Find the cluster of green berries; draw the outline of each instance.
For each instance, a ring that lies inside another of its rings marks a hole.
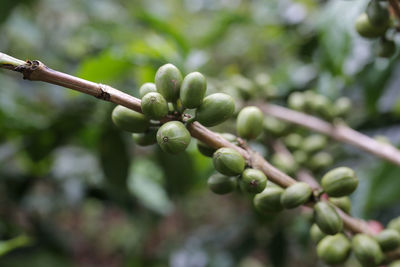
[[[191,136],[187,128],[187,124],[195,120],[208,127],[214,126],[223,122],[232,116],[235,110],[235,104],[233,98],[226,94],[221,93],[217,93],[206,96],[207,84],[205,77],[200,72],[193,72],[188,74],[184,78],[178,68],[171,64],[167,64],[162,66],[157,70],[154,83],[146,83],[142,85],[139,92],[141,99],[141,108],[143,113],[137,112],[119,105],[112,111],[112,119],[115,125],[121,129],[133,133],[133,138],[137,144],[145,146],[158,143],[162,150],[169,153],[174,154],[184,151],[191,141]],[[194,116],[189,114],[194,112]]]
[[[373,236],[365,234],[356,234],[351,237],[347,236],[343,231],[343,221],[332,204],[349,214],[351,203],[348,197],[356,188],[358,184],[358,180],[353,170],[346,167],[340,167],[330,171],[323,176],[321,183],[323,190],[329,197],[329,202],[323,201],[318,202],[314,207],[314,223],[309,231],[312,239],[317,245],[317,253],[320,259],[326,263],[332,265],[345,263],[352,251],[356,258],[362,266],[379,266],[384,259],[384,252],[392,251],[400,246],[400,218],[392,221],[386,229]]]
[[[343,119],[347,116],[351,109],[351,102],[349,98],[345,97],[341,97],[333,101],[327,97],[323,95],[310,90],[302,92],[293,92],[288,98],[288,107],[295,110],[311,114],[320,117],[329,121],[339,117]]]
[[[357,19],[355,23],[355,27],[357,31],[361,36],[365,38],[372,39],[379,38],[378,48],[377,51],[377,55],[381,57],[390,57],[394,55],[396,51],[396,45],[393,39],[389,38],[387,33],[391,25],[390,15],[388,9],[388,4],[385,0],[384,2],[377,0],[371,0],[368,4],[365,12],[360,15]]]
[[[317,172],[325,169],[333,165],[334,159],[330,152],[328,152],[329,144],[328,139],[326,136],[318,134],[310,134],[300,131],[298,132],[293,132],[280,138],[291,153],[291,155],[287,155],[282,153],[276,153],[271,156],[271,161],[277,168],[290,175],[294,175],[299,167],[305,167],[314,172]]]
[[[343,221],[337,210],[336,206],[348,214],[351,204],[348,195],[356,190],[358,183],[358,179],[352,169],[345,167],[339,167],[328,172],[322,177],[321,184],[323,190],[329,197],[329,201],[320,200],[314,206],[314,222],[310,231],[312,239],[317,244],[317,253],[320,259],[328,264],[340,264],[345,262],[352,251],[362,266],[376,266],[384,259],[383,252],[389,251],[398,247],[400,243],[400,234],[395,229],[400,230],[400,218],[391,222],[387,229],[373,237],[363,234],[357,234],[350,240],[343,231]],[[238,190],[253,194],[253,204],[256,210],[263,214],[274,214],[285,209],[293,209],[310,201],[313,196],[313,190],[307,183],[298,182],[284,189],[268,181],[262,172],[249,168],[245,170],[245,164],[239,153],[226,148],[215,151],[213,158],[214,165],[219,173],[211,176],[208,181],[209,189],[218,194],[226,194]]]
[[[200,152],[206,156],[212,157],[214,167],[217,172],[208,179],[208,185],[211,191],[218,194],[226,194],[234,191],[238,188],[245,192],[252,194],[256,194],[262,192],[265,188],[267,184],[267,178],[263,172],[259,170],[251,168],[246,168],[246,161],[239,152],[232,148],[224,147],[216,150],[200,142],[197,145]],[[236,124],[236,131],[239,137],[249,140],[257,138],[262,132],[263,128],[263,114],[259,108],[253,106],[249,106],[242,109],[238,114]],[[238,139],[234,135],[226,133],[218,134],[223,138],[236,145],[239,145]]]
[[[400,217],[393,220],[388,224],[387,228],[372,236],[365,234],[357,234],[353,236],[351,242],[345,234],[339,233],[332,235],[328,235],[315,224],[311,228],[310,233],[313,240],[317,245],[317,254],[326,264],[340,264],[346,261],[352,251],[355,256],[362,266],[379,266],[385,258],[384,253],[392,251],[400,247],[400,243]],[[389,267],[393,267],[400,266],[398,260],[389,265]]]

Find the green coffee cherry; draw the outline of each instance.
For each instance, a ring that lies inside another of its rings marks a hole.
[[[377,0],[373,0],[369,2],[367,7],[366,12],[368,19],[373,26],[384,26],[388,25],[389,21],[389,13],[388,9],[384,7]]]
[[[345,262],[350,255],[351,247],[350,241],[341,233],[331,236],[326,236],[318,243],[317,250],[318,257],[327,264],[340,264]]]
[[[132,137],[134,141],[137,145],[144,146],[148,146],[157,143],[156,135],[157,131],[158,130],[149,130],[144,133],[136,133],[132,134]]]
[[[298,165],[302,165],[306,163],[308,159],[308,157],[307,153],[301,150],[297,150],[293,152],[293,157],[295,161]]]
[[[396,45],[394,41],[393,40],[381,39],[379,43],[378,44],[377,54],[379,57],[388,58],[392,57],[395,54],[396,50]]]
[[[280,136],[284,134],[290,127],[290,125],[274,117],[270,116],[265,116],[264,118],[263,127],[265,131],[269,134],[271,134],[274,136]]]
[[[398,217],[396,218],[391,220],[388,224],[387,228],[396,230],[397,231],[400,233],[400,217]]]
[[[241,189],[249,193],[256,194],[262,192],[265,188],[267,184],[267,178],[263,172],[259,170],[250,168],[246,168],[243,172],[239,180]]]
[[[142,97],[144,96],[148,93],[153,92],[157,92],[156,85],[153,83],[146,83],[144,84],[140,87],[139,92],[140,98],[144,98]]]
[[[400,245],[400,233],[393,229],[386,229],[378,233],[375,237],[375,239],[378,243],[383,251],[389,251],[398,248]]]
[[[384,257],[381,249],[378,243],[371,237],[365,234],[358,234],[353,237],[352,244],[352,248],[355,255],[358,260],[363,266],[367,267],[371,266],[376,266],[381,263]]]
[[[143,112],[147,117],[151,119],[158,120],[164,117],[168,114],[168,106],[167,102],[163,96],[159,93],[155,92],[149,92],[142,98],[141,103],[141,107]]]
[[[326,235],[326,234],[322,232],[318,226],[314,223],[311,227],[310,230],[310,234],[312,241],[316,244],[318,244]]]
[[[349,214],[351,210],[351,201],[349,197],[345,196],[344,197],[340,197],[336,198],[332,197],[329,198],[329,202],[330,202],[343,211]]]
[[[197,72],[192,72],[187,75],[183,80],[180,91],[180,98],[184,107],[189,109],[196,108],[202,104],[206,91],[207,85],[205,77],[201,73]]]
[[[291,93],[288,99],[288,107],[295,110],[300,111],[305,111],[306,109],[306,100],[303,93],[299,92],[294,92],[292,93]]]
[[[157,90],[168,102],[174,102],[179,98],[179,93],[182,81],[182,76],[178,68],[171,64],[165,64],[158,69],[155,76],[155,82]]]
[[[314,91],[310,90],[307,90],[303,92],[304,102],[305,100],[305,106],[304,110],[305,112],[309,112],[312,111],[313,102],[316,95],[317,95]]]
[[[339,97],[334,103],[335,116],[341,117],[345,117],[350,111],[352,106],[352,104],[349,98],[345,97]]]
[[[336,234],[342,230],[343,226],[343,222],[341,218],[336,211],[334,207],[330,204],[326,202],[319,202],[314,205],[314,218],[315,222],[321,230],[323,232],[329,235],[333,235]]]
[[[298,167],[297,163],[295,161],[291,156],[284,153],[274,153],[271,159],[271,163],[280,170],[288,174],[294,174],[296,171]]]
[[[239,113],[237,118],[236,127],[238,135],[243,138],[248,139],[254,139],[258,137],[262,131],[263,127],[263,114],[259,108],[254,106],[250,106],[242,109]]]
[[[390,267],[400,267],[400,260],[397,260],[393,262],[389,265],[387,266]]]
[[[298,182],[286,188],[284,192],[281,197],[281,203],[286,209],[290,209],[295,208],[309,201],[310,198],[312,194],[312,190],[310,186],[307,184],[303,182]]]
[[[211,191],[217,194],[227,194],[233,192],[237,187],[237,178],[235,177],[226,176],[222,174],[217,173],[211,176],[210,176],[207,183]]]
[[[273,186],[267,185],[264,190],[260,193],[256,194],[253,200],[253,203],[257,211],[258,211],[265,214],[270,213],[280,212],[279,211],[283,210],[283,207],[280,200],[281,196],[284,191],[283,189],[278,186]]]
[[[284,137],[283,141],[285,145],[289,148],[293,150],[295,149],[299,149],[302,143],[303,139],[303,138],[300,134],[294,133],[292,133]]]
[[[326,173],[323,177],[321,181],[321,185],[323,189],[329,196],[334,197],[340,197],[348,195],[355,191],[358,185],[358,179],[355,174],[353,170],[347,167],[338,167]]]
[[[235,150],[231,148],[220,148],[214,153],[213,158],[213,163],[216,170],[221,173],[225,175],[232,176],[241,174],[244,170],[245,165],[245,161],[241,154]]]
[[[178,121],[171,121],[162,125],[159,129],[157,133],[157,141],[163,151],[172,154],[176,154],[185,150],[189,144],[191,139],[190,133],[186,128],[184,124]]]
[[[316,134],[312,134],[314,135],[310,135],[304,139],[301,145],[301,149],[308,153],[313,153],[324,148],[327,144],[327,139],[325,136]]]
[[[325,96],[319,94],[315,94],[313,97],[312,101],[309,102],[310,109],[319,115],[325,118],[331,120],[334,116],[334,111],[332,102]]]
[[[368,18],[368,16],[366,13],[362,13],[357,19],[355,23],[355,26],[356,30],[362,37],[367,38],[376,38],[384,35],[389,25],[377,26],[372,25]]]
[[[141,133],[146,131],[150,127],[150,123],[147,117],[143,114],[132,110],[118,104],[114,109],[112,113],[112,120],[115,125],[120,129],[126,131],[136,133]]]
[[[309,162],[308,165],[312,170],[320,170],[328,167],[332,165],[334,160],[333,161],[333,157],[328,153],[323,151],[319,152],[318,152],[312,156],[311,157]]]
[[[204,98],[203,102],[196,111],[196,118],[199,122],[205,126],[209,127],[214,126],[223,122],[232,116],[235,110],[235,103],[232,97],[226,94],[220,93],[216,93],[208,96]]]

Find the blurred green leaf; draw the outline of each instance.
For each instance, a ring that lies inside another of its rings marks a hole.
[[[140,203],[151,210],[162,215],[166,215],[170,213],[173,209],[173,204],[170,200],[163,186],[163,182],[164,178],[162,170],[157,164],[150,160],[140,159],[142,160],[135,160],[132,164],[128,181],[128,187],[131,193],[137,197]]]
[[[1,257],[10,252],[19,248],[25,247],[31,245],[33,241],[32,239],[27,236],[23,235],[22,235],[6,241],[0,241],[0,257]]]
[[[125,74],[130,71],[131,63],[124,53],[121,51],[115,51],[107,50],[94,57],[90,57],[82,61],[76,75],[81,78],[96,82],[102,82],[102,83],[114,81]]]
[[[384,162],[377,167],[370,171],[372,174],[368,193],[366,192],[367,199],[365,204],[365,208],[367,212],[377,211],[384,208],[395,204],[400,203],[400,168],[393,167],[393,164]]]

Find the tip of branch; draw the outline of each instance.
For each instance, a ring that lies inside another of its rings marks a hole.
[[[5,68],[16,67],[25,64],[25,62],[21,60],[14,58],[8,55],[1,52],[0,53],[0,67]]]

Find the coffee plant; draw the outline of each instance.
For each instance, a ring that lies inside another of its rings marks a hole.
[[[119,174],[126,164],[120,157],[126,143],[122,137],[128,133],[139,152],[152,154],[156,149],[163,165],[171,165],[168,183],[170,192],[196,178],[193,169],[182,177],[177,169],[186,168],[187,158],[194,154],[199,156],[198,164],[213,166],[211,170],[202,174],[201,186],[219,196],[211,202],[239,199],[233,210],[245,209],[263,223],[284,218],[276,229],[281,234],[290,221],[304,221],[307,234],[303,239],[312,241],[313,254],[319,258],[300,266],[318,266],[400,266],[400,217],[391,217],[385,226],[376,220],[365,220],[352,216],[354,207],[359,210],[364,199],[357,192],[365,186],[365,171],[358,170],[358,164],[344,160],[350,153],[370,154],[374,161],[387,161],[378,172],[378,176],[393,176],[390,168],[400,168],[400,150],[384,136],[370,137],[350,127],[361,125],[360,115],[355,112],[360,100],[357,96],[317,89],[321,85],[311,80],[291,90],[278,90],[281,81],[273,81],[262,68],[255,68],[250,72],[231,71],[216,77],[192,67],[186,74],[184,67],[161,60],[151,64],[158,67],[137,85],[135,94],[120,91],[108,85],[93,82],[51,69],[39,60],[21,60],[0,52],[0,68],[21,73],[26,80],[43,82],[68,88],[114,104],[113,109],[104,109],[109,130],[97,138],[106,156],[104,162],[112,162],[118,166],[108,173],[111,178],[107,194],[94,187],[92,197],[115,202],[128,210],[134,208],[128,196],[130,189],[144,203],[155,203],[150,195],[152,190],[163,190],[142,179],[144,193],[139,189],[140,181],[130,185],[126,181],[126,173]],[[396,35],[399,27],[400,5],[396,0],[370,0],[355,21],[355,31],[364,38],[377,39],[376,54],[394,64],[396,56]],[[49,143],[55,147],[59,138],[73,127],[70,123],[59,127],[55,123],[53,140],[45,136],[32,146],[32,151]],[[0,255],[35,244],[35,238],[22,235],[8,241]],[[254,255],[231,266],[264,266],[266,251],[258,251]],[[158,180],[153,158],[142,166],[134,168],[133,176],[151,172]],[[371,64],[364,77],[372,85],[379,85],[388,74],[376,75]],[[50,231],[41,227],[40,210],[24,218],[38,231]],[[37,159],[30,167],[35,175],[40,176],[48,163]],[[155,19],[143,15],[143,20],[165,30],[164,26]],[[203,199],[196,202],[195,206],[188,208],[195,214],[207,201]],[[358,148],[357,152],[340,150],[338,142]],[[154,242],[166,235],[161,228],[152,238]],[[380,95],[373,91],[365,100],[371,102]],[[128,266],[146,266],[151,260],[134,263]],[[31,182],[27,182],[17,190],[21,195]],[[391,119],[379,117],[373,122],[379,124]],[[160,214],[171,208],[167,204],[158,209]],[[274,266],[285,266],[284,260],[275,260]],[[122,72],[129,63],[124,61],[118,70]],[[218,206],[218,213],[224,213],[224,205]],[[234,212],[233,220],[240,221],[241,217]],[[264,230],[254,230],[256,239]],[[145,54],[146,48],[137,44],[139,50]],[[295,26],[283,23],[288,31]],[[198,266],[192,263],[188,259],[185,266]],[[332,79],[330,86],[336,82],[333,77],[319,79]],[[262,242],[279,242],[279,238]],[[149,70],[138,66],[138,72]],[[87,129],[88,139],[94,133]],[[4,190],[13,189],[8,183]],[[160,194],[161,202],[165,202],[164,195]],[[218,38],[216,33],[207,38]],[[13,136],[22,134],[15,130]],[[107,139],[117,141],[109,144]],[[79,114],[87,113],[84,108]],[[49,240],[50,245],[58,242]],[[102,230],[97,229],[95,236]],[[316,40],[310,40],[309,46]],[[173,220],[180,220],[178,215]]]

